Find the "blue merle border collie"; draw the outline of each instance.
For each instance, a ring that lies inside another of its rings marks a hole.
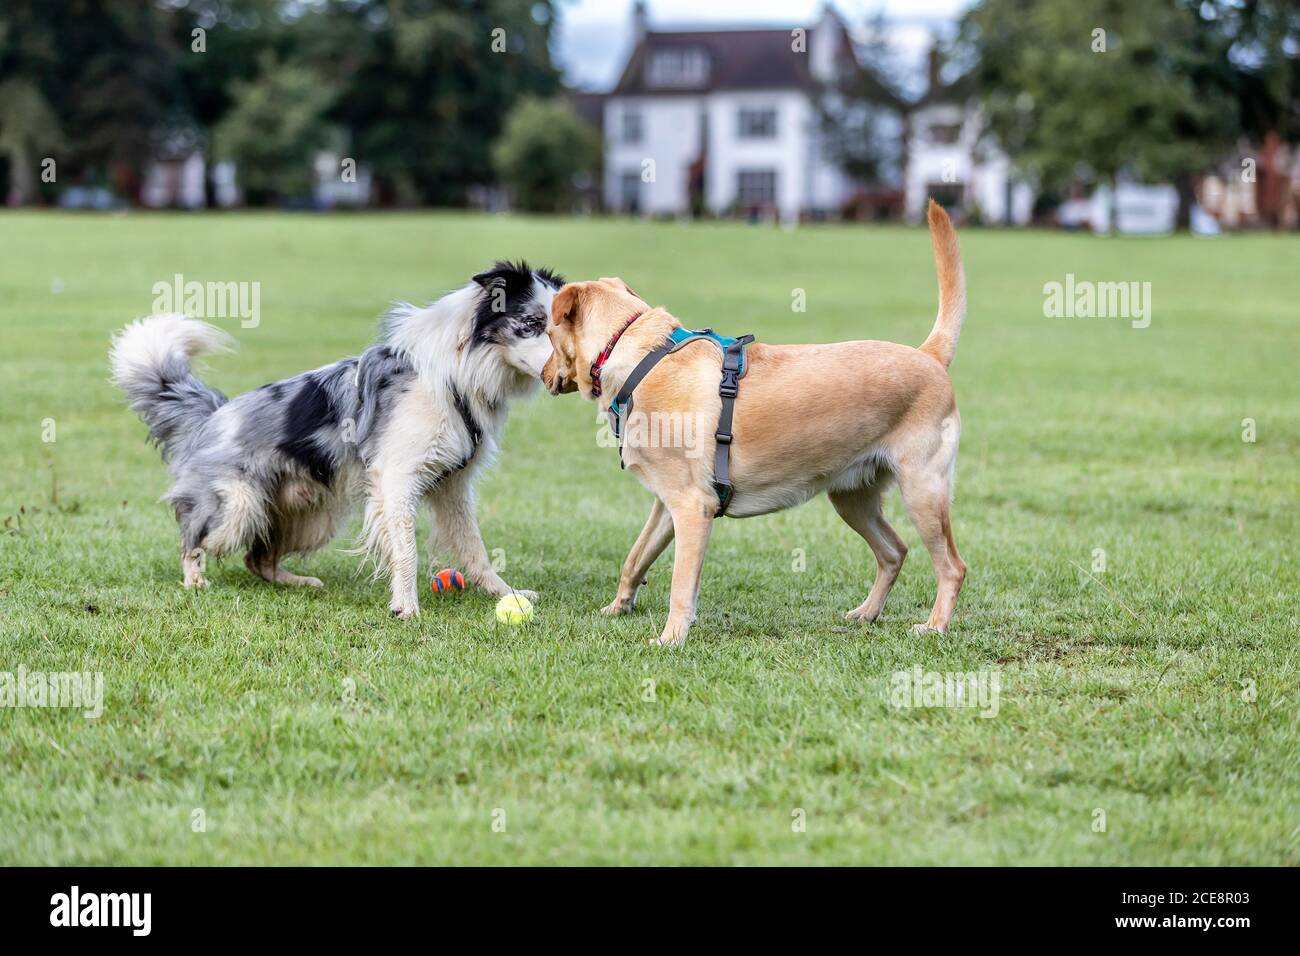
[[[110,356],[112,378],[149,429],[171,471],[174,483],[167,495],[179,525],[183,580],[186,588],[205,587],[204,558],[244,550],[247,569],[273,583],[321,587],[320,579],[292,574],[279,565],[285,555],[317,550],[333,538],[359,495],[364,496],[364,549],[391,580],[391,611],[404,619],[418,614],[416,515],[421,502],[431,507],[437,543],[449,549],[470,582],[497,596],[513,591],[489,562],[476,520],[472,481],[493,456],[506,422],[509,401],[532,390],[552,349],[546,331],[553,295],[564,281],[550,270],[502,261],[426,308],[400,304],[384,320],[378,342],[363,353],[229,399],[194,375],[190,359],[200,353],[230,349],[232,339],[214,326],[180,315],[156,315],[130,324],[114,338]]]

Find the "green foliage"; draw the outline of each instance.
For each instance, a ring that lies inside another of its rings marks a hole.
[[[1300,5],[1293,0],[1209,0],[1201,6],[1217,31],[1230,43],[1229,56],[1236,70],[1236,88],[1243,125],[1247,133],[1258,140],[1270,132],[1277,132],[1285,141],[1294,142],[1300,135]]]
[[[558,98],[547,100],[528,97],[521,100],[508,115],[502,133],[493,149],[494,167],[504,184],[510,189],[516,206],[524,210],[542,212],[562,212],[572,210],[575,194],[575,181],[580,174],[597,175],[601,146],[598,133],[574,112],[566,101]]]
[[[214,133],[216,157],[237,161],[241,181],[251,201],[296,196],[310,192],[313,180],[313,156],[330,140],[330,128],[324,117],[335,95],[311,69],[297,64],[279,64],[266,60],[256,81],[235,83],[233,106]]]
[[[292,175],[286,166],[330,124],[341,131],[354,158],[372,169],[385,199],[396,202],[462,204],[467,186],[491,181],[490,147],[512,105],[523,95],[553,96],[560,85],[548,52],[554,12],[551,0],[326,0],[309,4],[272,0],[13,0],[0,6],[0,80],[23,81],[51,106],[62,129],[77,131],[60,154],[60,178],[110,180],[132,196],[148,160],[175,143],[200,144],[204,133],[231,138],[217,152],[250,157],[257,167],[238,173],[250,193],[266,197],[299,191],[311,175],[310,164]],[[11,130],[5,142],[29,141],[30,135]],[[288,129],[271,129],[276,112],[282,113]],[[305,102],[274,99],[306,93]],[[29,169],[34,157],[24,156],[17,166]]]
[[[350,132],[352,153],[371,167],[387,199],[403,203],[462,204],[467,186],[491,182],[491,146],[513,104],[525,94],[550,95],[559,89],[558,75],[548,54],[554,4],[532,0],[482,0],[471,5],[455,0],[364,0],[346,3],[332,2],[294,26],[300,55],[341,90],[330,117]]]
[[[905,159],[901,133],[910,104],[903,91],[906,72],[894,44],[890,42],[888,22],[882,11],[867,21],[864,37],[855,44],[855,61],[819,91],[815,98],[820,136],[825,152],[851,176],[866,182],[874,182],[894,174]]]
[[[302,24],[282,18],[283,0],[169,0],[170,15],[169,22],[170,44],[176,51],[176,81],[182,96],[184,109],[202,129],[210,129],[221,121],[234,104],[236,82],[252,82],[258,76],[260,62],[269,54],[282,61],[292,57],[296,49],[295,34]]]
[[[1218,159],[1242,129],[1231,89],[1233,72],[1224,38],[1200,15],[1198,5],[1172,0],[1139,4],[1121,0],[1073,0],[1046,3],[1027,0],[983,0],[963,21],[963,42],[977,62],[976,78],[993,132],[1014,157],[1047,188],[1059,187],[1076,177],[1111,182],[1123,170],[1145,181],[1167,180],[1203,168]]]
[[[154,148],[154,134],[176,104],[176,90],[172,82],[174,61],[165,41],[164,8],[152,0],[93,0],[45,2],[41,0],[12,0],[0,6],[0,77],[26,91],[26,106],[18,109],[30,118],[43,112],[42,102],[53,112],[48,138],[62,141],[58,155],[60,182],[82,180],[111,181],[122,193],[133,197],[140,184],[140,170]],[[33,143],[31,131],[10,133],[8,140]],[[14,109],[8,109],[8,122],[13,123]],[[36,158],[30,155],[22,162],[29,164]]]
[[[54,109],[45,99],[37,85],[24,77],[0,81],[0,155],[9,161],[10,197],[20,204],[31,200],[37,191],[38,159],[46,157],[66,144]]]
[[[149,283],[173,275],[263,282],[265,312],[256,330],[217,320],[240,339],[239,353],[205,361],[204,378],[232,395],[361,350],[390,299],[429,300],[506,253],[553,266],[576,279],[615,273],[689,323],[771,342],[922,341],[934,319],[936,279],[924,230],[836,227],[772,230],[730,225],[417,214],[290,218],[255,215],[94,217],[5,213],[0,228],[15,241],[0,258],[0,448],[0,669],[103,671],[106,711],[97,721],[66,710],[0,709],[0,861],[11,864],[521,863],[1299,865],[1300,733],[1296,541],[1300,534],[1300,378],[1297,374],[1300,236],[1144,240],[985,230],[962,233],[971,308],[952,370],[963,422],[953,532],[970,571],[949,635],[912,635],[935,595],[930,560],[892,491],[885,511],[911,550],[881,622],[869,627],[842,620],[868,591],[877,562],[823,499],[776,515],[715,524],[692,637],[679,651],[646,647],[667,613],[671,552],[652,569],[635,613],[615,620],[599,614],[649,507],[649,495],[597,438],[597,408],[574,395],[517,402],[496,465],[479,486],[479,515],[488,550],[501,549],[507,581],[541,592],[536,625],[511,631],[493,623],[493,598],[473,591],[438,599],[425,588],[418,620],[392,620],[384,587],[357,573],[356,520],[331,548],[286,564],[327,582],[324,591],[282,589],[251,578],[238,557],[208,563],[209,591],[182,590],[166,469],[104,374],[108,335],[150,305]],[[1090,279],[1149,279],[1155,291],[1152,326],[1135,331],[1126,320],[1043,318],[1041,288],[1069,271]],[[986,721],[967,709],[892,710],[887,698],[892,673],[919,665],[936,672],[1001,668],[1001,711]],[[809,311],[791,315],[790,289],[807,290]],[[1240,440],[1244,417],[1258,421],[1257,442]],[[793,809],[806,810],[806,833],[791,832]],[[1107,551],[1106,571],[1091,575],[1095,548]],[[508,813],[506,832],[491,831],[495,807]],[[42,442],[44,417],[57,423],[57,441]],[[1093,832],[1094,809],[1106,811],[1107,833]],[[206,811],[206,833],[192,830],[193,809]]]

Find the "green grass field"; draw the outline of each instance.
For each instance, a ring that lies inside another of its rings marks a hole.
[[[786,343],[875,337],[918,345],[932,324],[937,293],[927,234],[905,228],[773,228],[424,215],[338,217],[3,214],[0,265],[0,671],[102,671],[106,709],[97,721],[67,709],[0,709],[0,863],[1300,864],[1300,654],[1297,650],[1300,418],[1300,242],[1294,237],[1127,239],[967,230],[962,235],[971,306],[953,370],[964,425],[953,523],[970,574],[949,635],[913,636],[934,597],[933,570],[893,491],[886,511],[913,551],[879,624],[850,626],[842,616],[867,594],[875,561],[823,499],[775,516],[726,523],[713,534],[697,622],[684,649],[648,648],[665,616],[670,562],[661,558],[633,616],[600,617],[650,501],[598,438],[595,405],[541,394],[515,408],[498,465],[480,487],[480,520],[489,550],[503,549],[508,581],[543,594],[537,623],[516,631],[495,625],[488,596],[426,597],[418,621],[392,620],[384,586],[357,574],[350,530],[333,549],[288,564],[328,582],[320,593],[279,589],[251,578],[237,558],[209,566],[210,591],[182,590],[164,466],[105,378],[109,334],[150,309],[157,280],[260,281],[261,325],[225,321],[241,351],[209,362],[205,378],[232,394],[360,350],[391,299],[430,300],[499,256],[524,256],[579,279],[615,274],[689,324]],[[1152,283],[1152,320],[1044,318],[1042,286],[1075,277]],[[917,666],[931,672],[997,672],[1001,709],[987,720],[970,708],[892,708],[890,675]],[[792,423],[800,405],[834,396],[791,395]]]

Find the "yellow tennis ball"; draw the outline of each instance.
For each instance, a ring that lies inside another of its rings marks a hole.
[[[497,621],[504,624],[521,625],[531,620],[534,615],[533,604],[523,595],[513,593],[502,597],[496,605],[495,614]]]

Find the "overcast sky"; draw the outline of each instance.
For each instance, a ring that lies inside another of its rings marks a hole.
[[[585,89],[608,90],[617,79],[630,49],[632,0],[559,0],[560,16],[556,54],[568,82]],[[817,20],[824,5],[823,0],[647,0],[651,28],[715,26],[811,25]],[[834,6],[853,28],[882,9],[891,24],[891,33],[900,50],[919,61],[932,33],[949,31],[957,16],[972,0],[836,0]]]

